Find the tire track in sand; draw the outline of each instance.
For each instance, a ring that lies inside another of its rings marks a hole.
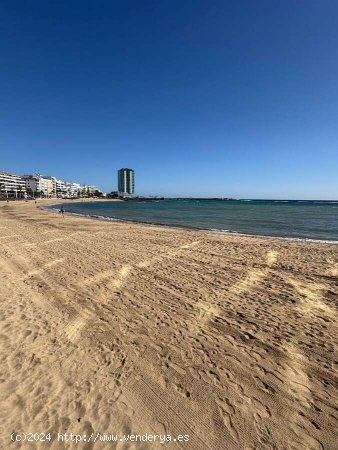
[[[238,295],[250,290],[257,285],[263,281],[267,276],[272,266],[277,260],[278,253],[275,251],[269,250],[266,255],[266,263],[267,267],[262,269],[254,269],[250,270],[247,276],[242,280],[234,285],[229,291]],[[212,305],[210,302],[210,297],[197,301],[196,308],[200,310],[199,315],[199,323],[198,325],[199,329],[203,329],[204,327],[209,325],[212,319],[216,316],[220,316],[222,313],[220,308],[216,305]],[[205,297],[209,296],[206,292]]]
[[[145,268],[154,264],[158,261],[166,257],[170,257],[177,254],[182,250],[191,248],[198,245],[199,241],[194,241],[190,243],[185,244],[153,258],[149,260],[145,260],[135,265],[123,265],[118,272],[110,270],[97,273],[88,279],[83,280],[76,285],[81,286],[89,286],[106,280],[110,278],[115,274],[116,274],[114,279],[105,286],[107,290],[115,291],[123,288],[125,282],[132,272],[133,268]],[[78,312],[78,316],[66,326],[65,331],[66,335],[74,344],[85,328],[87,328],[93,324],[98,319],[95,314],[95,313],[85,308]],[[82,290],[85,295],[85,291],[82,288]]]

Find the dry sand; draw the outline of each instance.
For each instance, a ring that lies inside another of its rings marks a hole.
[[[19,448],[20,444],[10,442],[11,432],[51,432],[54,440],[46,444],[23,444],[21,448],[146,449],[164,448],[160,443],[107,443],[99,442],[63,443],[56,440],[57,433],[75,433],[88,436],[92,433],[190,435],[189,441],[166,444],[165,448],[200,449],[295,449],[317,450],[337,448],[335,439],[337,394],[335,364],[337,360],[335,341],[337,335],[338,245],[291,242],[281,240],[225,235],[122,223],[111,223],[60,215],[39,209],[31,203],[0,204],[1,385],[1,449]]]

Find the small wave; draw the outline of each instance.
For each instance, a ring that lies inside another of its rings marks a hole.
[[[338,241],[336,240],[325,240],[309,238],[298,238],[284,237],[279,238],[282,239],[290,241],[303,242],[319,243],[332,244],[338,245]]]
[[[77,213],[64,211],[67,213],[73,215],[79,216],[83,216],[85,215]],[[85,216],[88,217],[88,215]]]
[[[236,231],[221,229],[216,229],[212,228],[214,229],[200,230],[202,231],[215,232],[213,233],[226,234],[235,235],[247,237],[252,237],[266,239],[273,239],[284,240],[294,242],[312,243],[321,244],[329,244],[338,245],[338,240],[326,240],[310,238],[291,237],[283,236],[263,235],[247,233],[240,232]]]

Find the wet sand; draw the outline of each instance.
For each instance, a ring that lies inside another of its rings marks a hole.
[[[13,202],[9,204],[0,203],[0,284],[1,318],[0,326],[1,374],[0,379],[1,419],[0,448],[163,449],[160,443],[93,442],[69,443],[57,441],[57,433],[73,433],[88,437],[93,433],[126,435],[130,434],[189,435],[189,442],[167,442],[165,448],[233,450],[238,449],[334,449],[336,444],[334,431],[337,426],[337,349],[338,245],[300,242],[229,235],[126,223],[114,223],[56,214],[36,207],[33,203]],[[9,440],[12,432],[52,432],[52,442],[20,445]]]

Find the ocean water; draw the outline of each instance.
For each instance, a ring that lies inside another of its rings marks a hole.
[[[103,201],[87,203],[70,203],[64,205],[66,212],[102,218],[123,220],[210,230],[258,235],[338,241],[338,201],[319,201],[241,200],[228,201],[212,200],[173,200],[146,201],[108,202]]]

